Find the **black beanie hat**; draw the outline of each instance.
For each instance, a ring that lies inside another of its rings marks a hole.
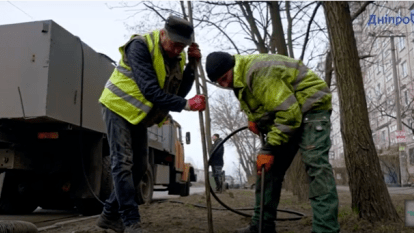
[[[207,57],[206,64],[206,68],[207,74],[209,78],[212,82],[216,82],[217,80],[218,79],[228,71],[234,67],[235,63],[234,57],[229,54],[230,53],[222,52],[212,52],[214,53],[210,53]]]

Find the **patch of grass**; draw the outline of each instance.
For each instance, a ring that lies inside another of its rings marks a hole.
[[[186,207],[191,209],[196,208],[191,204],[186,203],[185,206]]]
[[[300,220],[300,224],[302,224],[304,226],[311,226],[312,224],[312,217],[308,216],[306,217],[305,217]]]
[[[300,207],[303,209],[307,210],[311,210],[312,208],[310,204],[308,203],[303,203],[299,205],[301,206]]]
[[[405,215],[404,210],[405,207],[400,205],[397,205],[396,208],[396,210],[398,214],[400,217]]]
[[[353,212],[351,208],[346,206],[342,207],[340,207],[338,211],[338,221],[341,223],[345,223],[346,221],[355,220],[357,219],[357,214]]]
[[[293,200],[291,199],[283,199],[282,201],[281,199],[279,203],[281,204],[292,205],[293,204]]]
[[[359,229],[359,225],[358,224],[354,224],[353,229],[353,231],[357,231]]]
[[[403,224],[405,223],[386,223],[375,227],[373,230],[373,232],[383,233],[394,232],[414,232],[414,229],[412,228],[405,228],[406,231],[403,231]]]

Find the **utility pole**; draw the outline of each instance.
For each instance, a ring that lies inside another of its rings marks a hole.
[[[402,131],[401,110],[400,100],[399,85],[398,79],[397,75],[395,50],[394,39],[396,37],[405,37],[405,35],[397,35],[391,34],[388,36],[378,36],[376,37],[381,37],[390,38],[391,46],[392,67],[393,73],[394,89],[396,109],[397,131]],[[401,186],[402,186],[406,185],[407,177],[407,157],[405,151],[405,143],[402,143],[398,142],[399,146],[399,157],[400,173],[400,182]],[[402,147],[404,147],[404,151],[400,149]]]

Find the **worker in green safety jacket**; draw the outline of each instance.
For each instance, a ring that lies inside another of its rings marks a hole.
[[[231,88],[240,102],[241,109],[245,112],[248,118],[249,129],[256,134],[261,134],[265,136],[265,143],[258,153],[256,165],[258,174],[256,184],[256,201],[254,213],[250,225],[237,231],[242,233],[258,232],[260,217],[261,167],[265,167],[264,213],[262,229],[266,232],[275,232],[275,224],[277,208],[279,202],[283,178],[296,153],[300,150],[310,182],[310,189],[309,196],[313,212],[312,232],[339,232],[340,228],[337,220],[338,208],[338,197],[334,178],[328,155],[331,144],[330,138],[331,93],[326,83],[300,61],[284,56],[276,54],[233,55],[223,52],[213,52],[207,56],[206,69],[209,79],[225,88]]]
[[[133,35],[127,43],[119,48],[122,58],[107,82],[99,100],[103,108],[103,117],[106,126],[111,160],[111,170],[114,183],[114,189],[109,198],[105,201],[103,211],[97,221],[99,227],[120,232],[132,233],[145,232],[141,227],[138,205],[144,201],[144,191],[136,189],[147,170],[148,160],[147,128],[155,124],[161,126],[168,116],[169,111],[181,112],[182,110],[195,111],[203,111],[205,107],[205,97],[199,94],[188,100],[184,98],[190,90],[194,81],[194,65],[201,59],[201,54],[197,44],[192,42],[193,27],[188,21],[171,15],[166,21],[164,28],[142,35]],[[188,51],[189,63],[185,68],[186,55],[182,50],[190,44]]]

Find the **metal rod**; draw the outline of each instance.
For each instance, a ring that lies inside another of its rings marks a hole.
[[[265,180],[264,182],[265,176],[265,167],[263,164],[261,170],[262,170],[261,177],[261,185],[260,202],[260,214],[259,229],[259,233],[262,233],[263,231],[263,227],[264,209],[264,196]]]
[[[259,229],[259,233],[262,233],[263,227],[264,209],[264,203],[265,177],[265,167],[266,166],[262,165],[261,170],[262,170],[261,177],[261,184],[260,203],[260,210]],[[260,140],[262,144],[262,148],[265,144],[265,136],[264,134],[260,132],[259,134]]]
[[[203,151],[204,172],[205,178],[205,189],[206,197],[207,213],[208,231],[209,233],[213,233],[212,211],[211,204],[210,188],[209,177],[209,167],[207,155],[206,136],[204,124],[204,120],[202,112],[199,112],[199,118],[201,138]],[[194,68],[196,84],[196,90],[197,94],[200,94],[200,85],[198,77],[198,73],[197,66]],[[192,23],[193,25],[192,8],[191,1],[187,1],[190,23]],[[206,96],[206,110],[208,109],[207,94]],[[193,41],[195,41],[195,37],[193,34]],[[207,139],[210,140],[210,137]],[[199,68],[200,64],[198,64]]]
[[[206,135],[208,150],[209,151],[211,151],[212,146],[211,137],[211,123],[210,112],[209,103],[208,92],[204,70],[202,67],[201,62],[198,64],[199,73],[201,77],[202,85],[199,86],[201,86],[206,98],[206,108],[204,112],[205,119]]]

